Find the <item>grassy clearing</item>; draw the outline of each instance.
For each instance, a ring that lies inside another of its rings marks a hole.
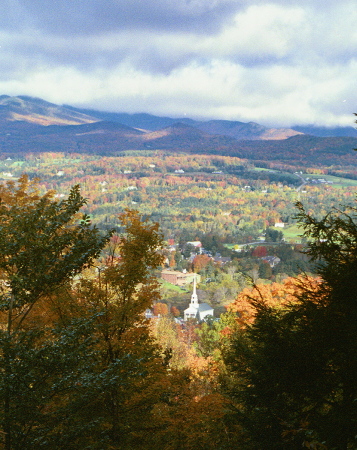
[[[168,290],[169,290],[177,292],[182,293],[183,291],[180,287],[170,283],[165,280],[161,279],[160,278],[160,283],[162,287]]]
[[[256,167],[252,170],[257,171],[264,172],[262,171],[269,172],[277,172],[277,170],[265,168]]]
[[[296,224],[288,226],[280,230],[283,232],[283,233],[285,241],[288,242],[292,241],[298,243],[301,241],[301,236],[303,232],[302,228],[300,227]],[[264,246],[265,245],[279,245],[279,243],[267,243],[264,241],[257,241],[259,242],[249,243],[238,245],[238,247],[242,247],[245,245],[249,245],[253,247],[259,246],[260,245]],[[235,249],[233,248],[238,244],[224,244],[225,246],[231,250]]]
[[[331,181],[333,187],[357,187],[357,180],[355,180],[339,177],[329,175],[313,174],[304,174],[301,176],[305,179],[309,178],[310,180],[315,179],[324,179],[327,181]],[[323,183],[321,183],[320,186],[323,186]]]
[[[11,167],[20,167],[24,165],[25,163],[25,161],[15,161],[11,163]]]
[[[282,230],[283,234],[286,241],[294,240],[295,241],[300,241],[301,239],[301,235],[303,232],[303,230],[296,224],[295,224],[283,229]]]
[[[357,180],[354,180],[346,178],[336,176],[319,174],[309,174],[305,173],[300,176],[306,180],[308,178],[312,180],[324,179],[333,183],[332,186],[335,187],[342,187],[340,188],[349,187],[357,187]],[[255,167],[253,171],[266,172],[278,172],[277,170],[264,168]],[[281,171],[282,174],[291,174],[291,173]],[[319,186],[324,186],[324,183],[320,183]]]

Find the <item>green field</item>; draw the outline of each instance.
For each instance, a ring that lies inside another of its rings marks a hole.
[[[288,242],[291,240],[298,242],[301,240],[301,236],[303,232],[303,230],[299,226],[295,224],[281,230],[283,232],[285,240]]]
[[[187,289],[182,289],[181,287],[177,286],[166,281],[167,280],[160,279],[160,283],[162,287],[167,289],[168,290],[169,290],[181,293],[185,291]]]
[[[282,231],[286,242],[288,242],[292,241],[298,243],[301,241],[301,236],[303,232],[303,230],[296,224],[290,226],[278,230]],[[250,245],[254,247],[261,245],[266,245],[265,241],[260,241],[262,242],[249,243],[241,245],[239,245],[239,247],[243,247],[245,245]],[[225,247],[229,248],[231,250],[235,249],[233,248],[238,244],[225,244]],[[280,243],[269,243],[269,245],[277,245]]]
[[[355,180],[339,177],[329,175],[313,174],[303,174],[302,177],[306,180],[308,177],[310,180],[315,179],[325,179],[326,181],[330,181],[332,182],[334,187],[348,187],[350,186],[357,187],[357,180]],[[323,186],[323,183],[319,184]]]

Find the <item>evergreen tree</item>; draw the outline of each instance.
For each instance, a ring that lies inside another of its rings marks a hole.
[[[294,299],[288,305],[276,307],[266,304],[263,296],[250,300],[256,311],[254,322],[232,336],[230,348],[225,355],[226,362],[233,375],[227,381],[227,389],[235,405],[234,413],[226,418],[233,423],[239,423],[245,431],[247,449],[299,449],[303,447],[333,449],[353,449],[357,447],[357,281],[355,274],[357,269],[357,216],[355,207],[350,211],[333,211],[318,221],[306,212],[299,202],[298,206],[298,218],[304,230],[304,236],[309,241],[307,253],[318,265],[319,280],[316,284],[305,280],[298,282]]]

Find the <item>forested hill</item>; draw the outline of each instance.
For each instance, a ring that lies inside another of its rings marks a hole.
[[[320,137],[305,135],[295,136],[288,139],[279,141],[241,141],[238,147],[233,149],[221,149],[217,153],[224,155],[235,156],[252,160],[273,161],[279,161],[287,163],[296,163],[304,165],[307,163],[315,165],[356,165],[356,154],[353,149],[357,148],[357,139],[352,137]],[[214,153],[213,148],[209,153]]]
[[[103,113],[59,106],[42,100],[28,97],[18,97],[0,96],[0,152],[8,154],[35,152],[55,152],[84,153],[104,155],[116,155],[127,150],[162,150],[171,152],[228,155],[257,161],[271,161],[292,164],[308,163],[310,165],[356,165],[356,159],[353,149],[357,147],[357,137],[346,136],[334,137],[321,137],[308,135],[289,129],[268,129],[258,124],[227,121],[219,121],[197,122],[190,119],[175,120],[170,118],[161,118],[144,114],[131,115],[127,114]]]

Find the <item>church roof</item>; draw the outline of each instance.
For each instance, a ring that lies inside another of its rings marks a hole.
[[[213,309],[209,304],[205,303],[199,303],[198,308],[199,311],[202,312],[210,310],[214,311],[213,310]]]

